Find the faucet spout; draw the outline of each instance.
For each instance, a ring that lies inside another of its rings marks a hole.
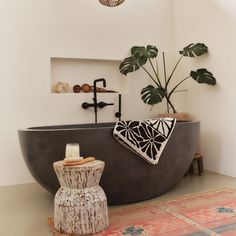
[[[97,87],[96,84],[99,82],[103,82],[103,87],[106,87],[106,80],[103,78],[98,79],[94,80],[93,87],[94,85],[94,91],[95,91]]]

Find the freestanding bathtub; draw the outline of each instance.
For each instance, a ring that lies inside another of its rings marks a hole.
[[[21,149],[23,156],[28,168],[36,181],[49,191],[55,193],[60,186],[53,169],[53,162],[64,159],[66,143],[80,143],[81,156],[85,157],[90,156],[95,156],[96,158],[105,162],[105,167],[100,184],[103,188],[107,196],[110,205],[131,203],[149,199],[160,195],[166,192],[178,182],[182,178],[189,167],[192,161],[197,148],[200,126],[199,122],[182,122],[177,123],[157,165],[151,165],[135,154],[120,144],[114,139],[112,134],[115,123],[71,125],[56,126],[34,127],[18,131]]]

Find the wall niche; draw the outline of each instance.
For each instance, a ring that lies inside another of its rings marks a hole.
[[[95,79],[101,78],[105,78],[107,83],[106,91],[102,90],[102,83],[97,85],[101,90],[98,89],[98,92],[104,93],[105,92],[109,93],[113,92],[122,93],[126,93],[128,89],[128,80],[119,71],[120,60],[95,59],[73,58],[64,58],[53,57],[51,60],[51,93],[73,93],[77,92],[77,94],[86,93],[82,91],[78,92],[79,88],[77,86],[78,90],[73,89],[74,85],[79,85],[82,88],[83,85],[87,84],[92,87]],[[93,87],[89,92],[89,93],[93,92]],[[86,86],[83,87],[86,88]]]

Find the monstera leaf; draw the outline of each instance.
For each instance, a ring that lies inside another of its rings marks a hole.
[[[216,80],[211,72],[210,72],[206,69],[202,68],[204,69],[199,69],[196,71],[191,71],[190,75],[193,79],[199,83],[202,83],[210,85],[216,85]]]
[[[146,47],[135,46],[131,48],[131,52],[132,56],[124,59],[125,60],[121,63],[119,68],[121,73],[125,75],[126,75],[137,70],[146,63],[149,58],[153,58],[157,57],[158,51],[158,49],[154,46],[149,45]]]
[[[157,87],[157,88],[151,85],[148,86],[142,89],[141,94],[143,102],[149,105],[154,105],[161,102],[164,97],[165,93],[166,92],[162,89]]]
[[[146,63],[149,58],[153,58],[157,57],[158,51],[158,49],[154,46],[148,45],[146,48],[144,47],[135,46],[131,48],[131,52],[132,56],[130,57],[125,58],[123,62],[122,61],[119,68],[121,73],[121,74],[126,75],[131,72],[133,72],[137,70]]]
[[[120,65],[119,69],[122,74],[126,75],[131,72],[133,72],[139,69],[144,63],[137,58],[136,58],[132,56],[130,57],[124,59],[124,60]]]
[[[191,44],[186,47],[179,53],[183,55],[184,56],[189,57],[193,57],[200,56],[208,52],[208,48],[205,44],[201,43],[196,43],[198,44]]]
[[[131,48],[131,54],[135,57],[145,61],[146,64],[147,59],[152,58],[156,58],[158,54],[158,50],[157,47],[149,45],[145,48],[144,46],[135,46]]]

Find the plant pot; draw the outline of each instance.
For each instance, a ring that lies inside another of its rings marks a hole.
[[[158,118],[168,118],[166,117],[174,118],[178,121],[192,121],[192,118],[189,113],[184,112],[181,112],[177,113],[166,113],[158,114]]]

